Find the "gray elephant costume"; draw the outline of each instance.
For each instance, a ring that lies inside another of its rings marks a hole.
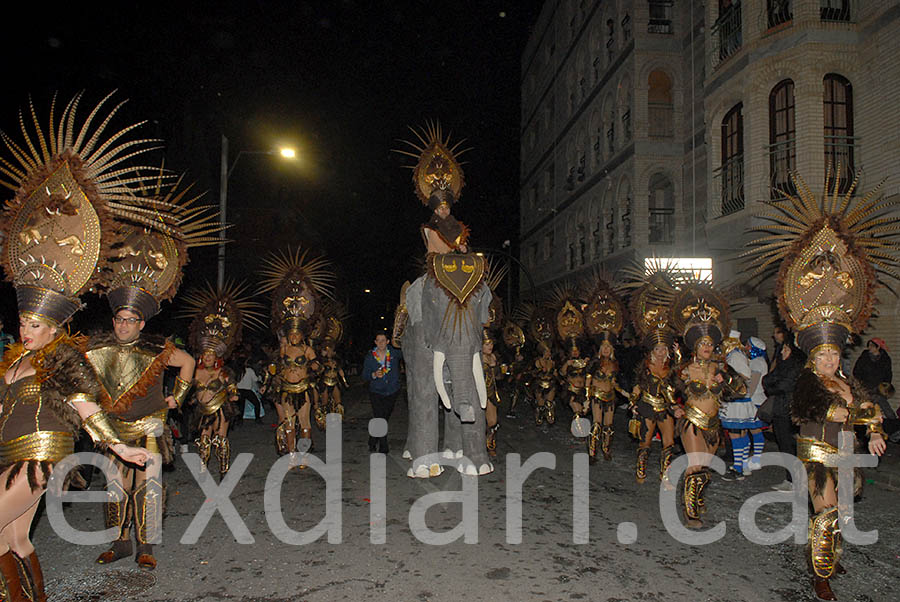
[[[485,280],[485,267],[483,258],[474,254],[430,254],[427,259],[428,273],[415,281],[406,291],[407,322],[403,338],[407,372],[409,407],[408,451],[414,460],[408,476],[425,477],[441,474],[434,455],[438,450],[438,396],[445,407],[444,457],[458,459],[457,470],[467,474],[487,474],[493,470],[486,449],[484,409],[487,397],[481,360],[482,324],[488,321],[492,294]]]

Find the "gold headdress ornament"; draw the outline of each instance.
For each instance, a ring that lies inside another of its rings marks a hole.
[[[350,316],[349,311],[344,303],[336,301],[329,301],[324,304],[322,315],[323,313],[324,331],[323,346],[328,346],[335,347],[341,342],[344,332],[344,325]]]
[[[314,326],[324,298],[331,298],[335,277],[334,272],[330,270],[331,263],[323,257],[307,259],[308,252],[297,249],[271,255],[266,259],[260,272],[263,278],[258,292],[272,292],[272,327],[274,332],[287,334],[293,332],[303,333]]]
[[[541,347],[551,348],[554,335],[554,327],[555,313],[553,308],[545,306],[538,307],[531,303],[526,302],[518,305],[512,313],[510,317],[513,322],[525,325],[527,335],[533,340],[536,346]]]
[[[601,340],[609,340],[613,344],[625,326],[626,312],[624,304],[609,284],[609,276],[600,272],[596,272],[583,282],[582,289],[586,292],[583,296],[588,302],[584,312],[585,329],[589,335]]]
[[[179,190],[180,180],[164,191],[161,172],[157,187],[149,198],[138,198],[137,203],[144,202],[149,208],[135,218],[120,222],[117,232],[120,242],[115,247],[110,269],[107,298],[114,314],[123,309],[134,311],[147,321],[158,312],[162,301],[171,299],[176,293],[181,282],[183,268],[188,262],[188,248],[217,244],[221,241],[216,235],[222,228],[216,220],[218,213],[210,206],[194,205],[201,195],[187,197],[190,186]]]
[[[576,299],[575,290],[569,283],[555,285],[547,305],[555,310],[555,318],[554,322],[559,340],[566,341],[572,347],[577,347],[577,341],[584,336],[584,320],[581,308],[581,303]]]
[[[400,141],[412,148],[414,152],[396,149],[395,152],[417,159],[416,165],[409,166],[413,171],[413,180],[417,196],[423,204],[434,209],[432,195],[438,191],[444,191],[450,195],[441,195],[440,202],[452,203],[457,201],[465,184],[463,171],[458,158],[469,149],[458,150],[464,140],[451,144],[449,136],[444,137],[439,123],[429,122],[425,128],[409,128],[419,142]]]
[[[798,194],[784,194],[785,200],[765,202],[774,210],[760,214],[772,222],[754,229],[769,234],[752,242],[753,249],[743,254],[753,267],[751,278],[771,273],[777,265],[776,296],[779,311],[787,326],[796,332],[798,343],[808,354],[824,343],[843,347],[851,333],[859,333],[865,328],[873,310],[879,275],[888,275],[899,280],[896,235],[900,228],[894,217],[878,217],[888,208],[899,203],[897,198],[885,200],[879,194],[883,182],[856,202],[853,195],[859,176],[842,195],[839,190],[840,180],[830,168],[826,172],[823,199],[818,201],[799,174],[790,174]]]
[[[714,346],[721,343],[725,335],[729,332],[731,320],[729,302],[722,292],[714,288],[711,279],[701,280],[682,278],[679,283],[679,289],[671,304],[671,322],[676,331],[681,333],[688,349],[693,351],[698,343],[707,337]]]
[[[240,342],[244,326],[254,330],[264,327],[261,304],[253,300],[246,284],[230,281],[220,290],[215,289],[208,282],[204,287],[191,289],[184,297],[184,306],[181,316],[193,318],[190,328],[190,343],[195,352],[200,353],[211,350],[220,358],[227,358],[233,350]]]
[[[675,342],[675,332],[671,324],[669,309],[675,294],[677,277],[673,265],[670,261],[653,257],[646,263],[635,263],[626,267],[622,271],[626,279],[620,288],[623,293],[631,293],[629,309],[636,332],[645,348],[650,349],[659,344],[669,347]]]
[[[4,236],[3,263],[6,276],[15,285],[20,315],[39,318],[54,326],[59,326],[70,318],[81,305],[79,297],[83,292],[97,288],[115,242],[111,220],[135,215],[134,192],[152,189],[157,179],[154,168],[132,163],[136,156],[160,147],[155,139],[128,139],[128,135],[145,122],[135,123],[107,136],[107,126],[124,103],[120,102],[101,117],[101,112],[112,94],[105,96],[80,125],[76,125],[76,113],[81,97],[81,92],[68,103],[57,121],[53,99],[46,130],[42,127],[32,104],[30,110],[31,133],[21,112],[19,121],[24,142],[19,145],[6,133],[0,134],[10,158],[0,158],[0,184],[15,191],[15,197],[4,205],[1,227]]]

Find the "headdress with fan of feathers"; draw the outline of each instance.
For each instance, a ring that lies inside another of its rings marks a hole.
[[[584,279],[579,286],[581,292],[579,296],[587,301],[587,305],[584,310],[585,331],[597,340],[608,340],[613,343],[622,330],[627,319],[627,312],[624,304],[610,283],[613,277],[603,270],[595,270],[592,274]]]
[[[263,278],[258,292],[272,292],[272,306],[271,310],[272,328],[275,333],[288,332],[301,332],[310,328],[320,313],[323,300],[331,297],[336,276],[331,269],[331,263],[322,256],[311,259],[307,258],[309,251],[302,251],[299,247],[270,255],[264,262],[260,273]]]
[[[724,292],[715,288],[711,278],[699,278],[686,275],[682,273],[678,281],[678,289],[671,303],[671,323],[676,332],[681,333],[689,350],[693,351],[700,340],[708,337],[714,346],[721,343],[731,324],[730,302]]]
[[[131,133],[145,122],[139,122],[110,133],[107,128],[125,100],[106,110],[106,104],[114,93],[103,98],[79,125],[76,115],[82,96],[80,92],[66,105],[57,121],[55,97],[45,129],[30,102],[30,129],[21,113],[19,119],[23,142],[18,143],[5,133],[0,133],[9,157],[0,157],[0,184],[15,191],[15,197],[4,205],[0,228],[5,236],[3,255],[4,271],[16,288],[20,313],[40,318],[53,325],[63,324],[80,306],[79,296],[86,291],[102,288],[101,279],[116,241],[113,219],[135,216],[134,192],[152,189],[156,181],[155,168],[134,162],[139,156],[160,147],[156,139],[130,139]]]
[[[492,292],[492,298],[489,311],[490,316],[488,323],[483,326],[488,329],[495,330],[500,327],[504,320],[504,311],[502,298],[498,295],[497,290],[499,286],[508,273],[509,267],[507,263],[499,261],[495,257],[486,256],[486,276],[485,280]]]
[[[417,159],[414,165],[409,166],[413,171],[413,178],[416,194],[423,204],[434,209],[432,195],[437,191],[447,191],[450,195],[449,203],[458,201],[465,183],[464,176],[459,157],[468,150],[458,148],[466,141],[462,140],[452,145],[449,135],[444,137],[441,126],[438,122],[429,122],[425,127],[417,128],[409,127],[418,141],[401,141],[413,150],[394,149],[395,152]]]
[[[340,301],[332,300],[327,300],[323,306],[322,313],[324,326],[323,330],[322,345],[327,346],[335,347],[340,343],[343,338],[344,330],[346,322],[350,319],[350,314],[346,304]]]
[[[196,204],[203,194],[189,196],[191,186],[181,187],[182,178],[170,186],[164,182],[164,171],[161,167],[155,189],[148,195],[136,191],[133,206],[134,216],[118,220],[117,231],[120,242],[116,244],[107,277],[107,297],[114,314],[123,308],[135,311],[145,320],[156,314],[162,301],[172,299],[181,283],[183,267],[188,263],[188,248],[218,244],[222,241],[217,235],[224,227],[217,222],[218,213],[212,206]]]
[[[535,345],[540,348],[551,349],[554,336],[554,325],[555,313],[553,308],[546,305],[539,306],[529,302],[522,302],[511,313],[510,318],[513,323],[520,327]]]
[[[827,170],[822,200],[817,200],[800,174],[791,174],[797,194],[782,193],[785,199],[765,202],[771,208],[759,215],[770,222],[753,229],[766,235],[751,242],[752,249],[742,254],[752,268],[750,279],[772,274],[777,267],[776,296],[779,312],[789,328],[796,332],[798,344],[808,353],[824,343],[843,347],[850,333],[859,333],[865,328],[874,308],[876,290],[881,275],[899,279],[896,235],[900,229],[895,217],[884,216],[885,211],[898,204],[898,197],[884,199],[879,195],[884,181],[860,199],[854,198],[859,176],[855,178],[845,192],[840,192],[839,165],[837,171]]]
[[[581,301],[578,297],[576,289],[570,282],[564,282],[554,286],[545,305],[554,311],[554,323],[557,335],[561,341],[565,341],[570,347],[576,347],[579,341],[585,335],[585,327]]]
[[[671,260],[653,257],[644,262],[636,262],[621,269],[624,279],[619,289],[623,295],[631,295],[628,308],[636,333],[640,338],[644,347],[650,349],[659,344],[671,346],[675,339],[675,331],[672,326],[669,308],[676,292],[677,277],[674,264]]]
[[[247,284],[227,281],[222,289],[217,289],[208,283],[204,286],[191,289],[183,297],[184,304],[179,316],[193,319],[190,326],[190,344],[197,354],[211,349],[219,358],[227,358],[236,346],[240,343],[244,327],[254,330],[263,328],[263,305],[253,299],[253,295],[249,293]]]

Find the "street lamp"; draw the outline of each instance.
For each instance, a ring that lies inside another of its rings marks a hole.
[[[277,154],[286,159],[293,159],[297,156],[294,148],[282,148],[278,150],[258,151],[240,150],[229,167],[228,154],[228,138],[222,134],[221,139],[220,188],[219,219],[220,226],[218,252],[218,275],[217,280],[219,291],[224,287],[225,271],[225,235],[227,200],[227,189],[228,181],[241,156],[245,154],[257,154],[272,155]]]

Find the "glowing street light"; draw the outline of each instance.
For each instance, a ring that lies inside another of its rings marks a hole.
[[[365,288],[363,292],[367,294],[371,293],[371,290],[367,288],[366,290]]]
[[[295,149],[291,148],[280,148],[280,155],[284,158],[288,159],[292,159],[296,158],[296,153]]]

